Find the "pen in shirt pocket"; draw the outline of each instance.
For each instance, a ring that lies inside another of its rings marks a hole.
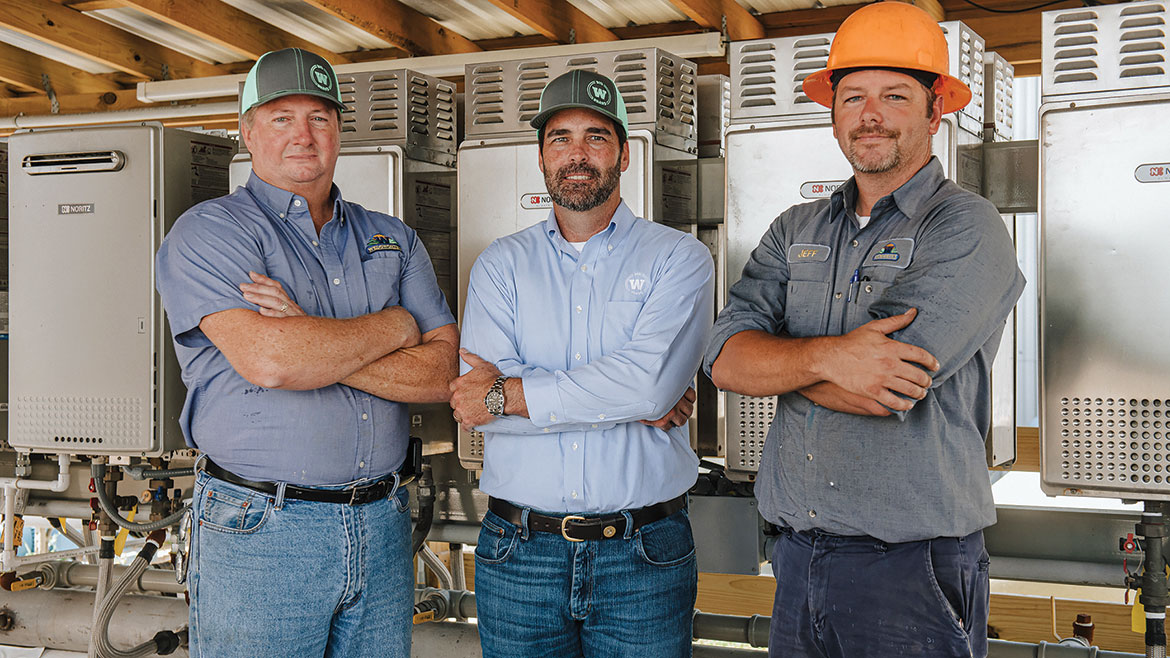
[[[859,269],[855,269],[848,286],[846,302],[855,302],[858,292],[856,289],[859,284]]]

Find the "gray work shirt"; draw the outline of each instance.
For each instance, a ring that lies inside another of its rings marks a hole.
[[[918,308],[913,324],[890,337],[928,350],[942,364],[926,397],[907,412],[879,418],[841,413],[814,404],[796,392],[778,396],[777,412],[769,430],[756,484],[762,515],[771,522],[803,530],[815,528],[842,535],[868,535],[890,542],[964,536],[996,522],[983,441],[990,424],[990,372],[1007,316],[1025,286],[1010,236],[993,204],[945,179],[940,163],[934,157],[912,179],[874,205],[869,225],[860,229],[854,211],[857,189],[852,178],[828,199],[792,207],[774,221],[745,266],[741,279],[730,288],[728,304],[718,316],[703,364],[707,374],[727,339],[747,329],[801,337],[843,335],[867,322]]]

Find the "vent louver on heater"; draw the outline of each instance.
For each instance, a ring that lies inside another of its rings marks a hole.
[[[346,107],[342,115],[342,142],[346,144],[369,142],[402,145],[412,157],[444,164],[452,164],[456,148],[455,87],[440,79],[403,69],[349,74],[339,76],[339,89]]]
[[[1167,34],[1167,12],[1165,3],[1124,4],[1045,13],[1043,17],[1043,94],[1047,97],[1056,95],[1146,88],[1170,85],[1170,72],[1166,66]]]
[[[21,167],[26,174],[33,175],[96,172],[112,172],[121,170],[126,161],[125,154],[118,150],[43,154],[31,154],[22,158]]]
[[[648,48],[591,55],[580,55],[476,64],[467,66],[465,92],[467,96],[466,119],[468,137],[523,133],[531,130],[529,123],[538,113],[541,92],[550,80],[570,70],[589,70],[608,76],[613,79],[626,104],[628,121],[631,127],[652,125],[658,143],[693,152],[697,148],[695,87],[697,70],[693,64],[657,49]]]
[[[749,118],[825,112],[829,111],[804,95],[801,84],[808,75],[826,66],[832,35],[826,34],[792,38],[776,38],[732,44],[732,118]]]

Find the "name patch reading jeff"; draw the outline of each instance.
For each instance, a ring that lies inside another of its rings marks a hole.
[[[788,262],[825,262],[828,258],[831,252],[830,247],[826,245],[810,244],[793,244],[788,249]]]

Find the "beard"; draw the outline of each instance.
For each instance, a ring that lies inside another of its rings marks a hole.
[[[609,199],[619,184],[620,176],[620,163],[601,171],[585,162],[564,166],[557,171],[545,174],[545,180],[549,195],[556,204],[569,210],[579,212],[588,211],[601,205]],[[593,181],[570,181],[567,177],[576,174],[586,174],[593,177]]]
[[[890,130],[879,128],[858,128],[849,133],[849,146],[846,155],[847,159],[855,170],[861,173],[871,174],[888,172],[898,167],[902,161],[902,155],[899,145],[900,131]],[[856,145],[856,140],[862,136],[876,135],[892,139],[890,151],[883,155],[872,154],[859,154]]]

